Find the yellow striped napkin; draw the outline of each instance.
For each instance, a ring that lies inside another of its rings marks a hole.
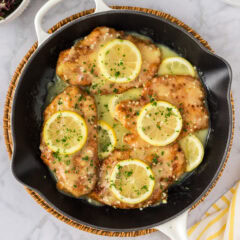
[[[188,235],[190,240],[240,240],[240,180],[237,184],[221,197],[217,202],[212,205],[204,215],[200,221],[191,227],[188,231]]]

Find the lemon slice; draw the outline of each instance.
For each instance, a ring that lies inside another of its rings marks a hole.
[[[113,118],[115,118],[115,111],[116,107],[121,101],[128,100],[134,100],[140,98],[142,91],[142,89],[140,88],[133,88],[135,89],[131,89],[121,94],[117,94],[110,98],[108,106],[109,108],[110,113]]]
[[[165,146],[171,143],[176,140],[179,135],[182,128],[182,118],[180,113],[176,107],[167,102],[161,101],[152,101],[152,102],[144,106],[141,110],[137,120],[137,131],[141,138],[150,144],[156,146]]]
[[[143,162],[137,159],[127,159],[129,160],[124,160],[117,163],[114,168],[111,175],[110,180],[111,186],[110,184],[110,189],[119,200],[131,204],[136,204],[141,202],[149,198],[153,191],[155,183],[153,172],[149,166]]]
[[[193,77],[196,75],[194,67],[192,66],[190,62],[185,59],[181,57],[169,57],[165,59],[164,59],[160,66],[159,71],[159,75],[189,75]]]
[[[84,145],[87,139],[88,130],[85,122],[83,118],[78,114],[74,112],[68,111],[59,111],[52,115],[47,121],[44,126],[43,131],[43,136],[44,140],[48,146],[51,150],[60,154],[72,154],[80,150]]]
[[[116,135],[112,127],[102,120],[98,122],[98,154],[100,158],[106,158],[114,149],[117,143],[117,140]]]
[[[100,49],[98,56],[98,62],[100,70],[104,77],[109,80],[113,82],[122,83],[129,82],[135,79],[139,73],[141,68],[142,63],[142,59],[141,54],[138,48],[131,42],[127,40],[116,39],[109,42]]]
[[[204,150],[203,146],[201,142],[196,136],[192,135],[188,135],[188,136],[184,138],[179,141],[180,146],[184,153],[187,163],[186,171],[189,172],[196,168],[202,162],[204,154]]]

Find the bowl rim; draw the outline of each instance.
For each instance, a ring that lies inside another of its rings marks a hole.
[[[10,14],[5,18],[0,21],[0,25],[3,24],[5,24],[15,19],[20,16],[29,4],[30,2],[30,0],[22,0],[22,1],[16,9]]]

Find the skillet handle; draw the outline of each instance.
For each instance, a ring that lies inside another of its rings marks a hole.
[[[42,26],[42,20],[43,18],[50,9],[63,0],[48,0],[46,4],[45,3],[37,13],[35,17],[34,23],[37,36],[38,40],[38,46],[39,46],[51,35],[45,31]],[[110,8],[102,1],[104,0],[94,0],[96,5],[96,8],[94,13],[98,13],[100,12],[114,10]]]
[[[187,223],[188,211],[185,212],[179,216],[173,219],[168,222],[163,224],[156,227],[154,228],[160,231],[170,238],[172,240],[188,240],[187,231]]]

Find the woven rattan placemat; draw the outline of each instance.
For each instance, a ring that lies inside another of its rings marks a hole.
[[[38,44],[36,42],[27,53],[18,66],[13,76],[9,86],[5,102],[3,123],[4,131],[5,143],[10,160],[12,155],[12,148],[11,121],[11,111],[12,101],[14,93],[16,87],[23,68],[31,56],[37,48]],[[54,216],[60,220],[76,228],[87,232],[105,236],[109,236],[128,237],[138,236],[148,234],[157,231],[154,229],[149,229],[141,230],[133,232],[109,232],[96,229],[86,226],[80,224],[57,212],[54,208],[49,205],[35,192],[28,188],[26,188],[27,192],[31,195],[33,199],[47,211]],[[166,13],[160,11],[144,8],[124,6],[112,6],[112,8],[117,9],[129,10],[140,11],[158,16],[167,20],[181,27],[187,31],[195,37],[203,46],[212,51],[209,45],[201,36],[188,26],[181,21],[174,17]],[[214,187],[222,174],[228,160],[232,144],[234,129],[234,105],[232,95],[231,96],[231,100],[233,111],[233,124],[232,137],[228,153],[222,168],[217,178],[209,190],[192,208],[192,209],[196,207],[200,202],[202,202]],[[53,33],[64,25],[76,19],[94,12],[94,9],[90,9],[73,15],[61,21],[54,26],[49,30],[49,33]]]

